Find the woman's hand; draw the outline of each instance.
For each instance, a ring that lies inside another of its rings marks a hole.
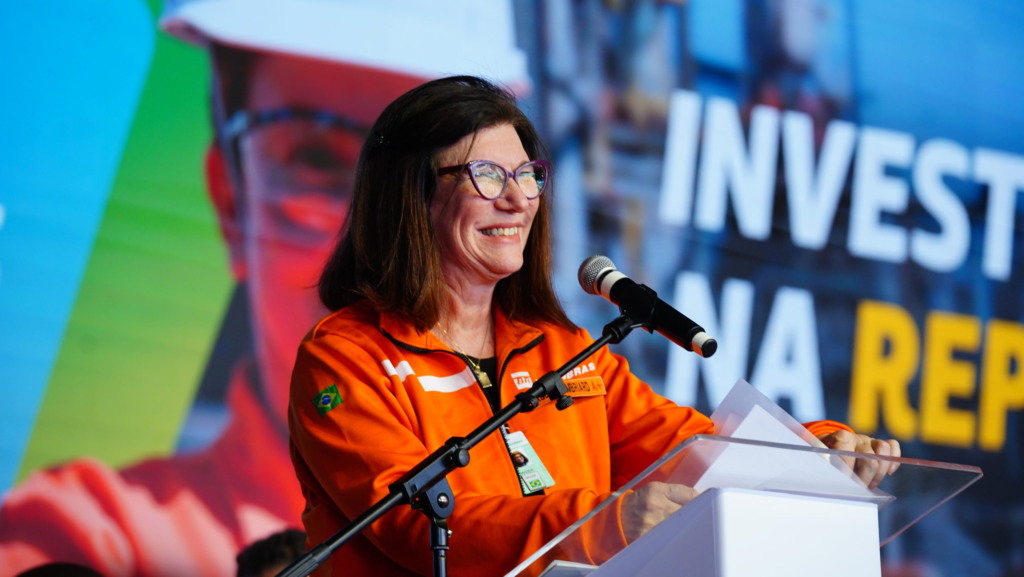
[[[652,481],[641,488],[628,493],[623,497],[622,514],[622,522],[623,530],[628,542],[632,542],[661,522],[697,496],[697,491],[690,487],[684,485],[659,482]]]
[[[818,438],[830,449],[894,457],[901,457],[900,443],[894,439],[886,440],[878,439],[844,430],[840,430]],[[843,457],[845,462],[850,466],[861,480],[874,490],[886,476],[895,472],[900,467],[898,463],[881,460],[869,459],[855,459]]]

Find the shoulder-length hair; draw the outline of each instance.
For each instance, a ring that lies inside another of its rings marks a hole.
[[[514,127],[530,159],[551,160],[537,132],[509,91],[475,76],[455,76],[427,82],[397,98],[380,115],[362,149],[356,173],[352,202],[341,236],[320,277],[318,288],[321,302],[332,312],[366,298],[380,311],[403,316],[423,332],[437,324],[449,296],[441,265],[439,244],[429,218],[430,205],[436,191],[439,154],[463,138],[485,128],[506,124]],[[550,209],[551,181],[540,202],[524,252],[523,268],[496,284],[494,301],[511,319],[549,322],[575,330],[555,295],[551,280],[552,271]]]

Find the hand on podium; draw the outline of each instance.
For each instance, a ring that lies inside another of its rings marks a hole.
[[[818,437],[826,446],[831,449],[883,456],[901,457],[900,443],[894,439],[886,440],[873,438],[866,435],[858,434],[843,430],[838,431]],[[886,475],[894,473],[899,467],[899,463],[868,459],[858,459],[844,456],[844,460],[864,483],[871,489],[877,488]]]
[[[642,487],[623,496],[622,515],[622,528],[627,541],[631,543],[695,498],[698,492],[690,486],[660,482],[650,482]]]

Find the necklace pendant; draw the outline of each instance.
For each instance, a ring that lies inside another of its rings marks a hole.
[[[482,388],[489,388],[493,385],[487,373],[482,370],[474,369],[474,372]]]

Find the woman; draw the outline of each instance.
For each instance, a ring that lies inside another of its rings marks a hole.
[[[451,77],[427,83],[398,98],[381,114],[362,152],[348,227],[320,278],[320,298],[333,313],[316,325],[300,348],[292,382],[289,420],[294,464],[308,503],[302,516],[312,545],[323,541],[386,495],[388,486],[450,438],[468,434],[535,381],[585,348],[592,340],[566,317],[552,290],[549,215],[551,182],[545,150],[536,132],[509,93],[476,77]],[[452,575],[500,575],[553,537],[668,450],[693,434],[713,432],[708,417],[659,396],[630,373],[627,362],[604,348],[573,371],[575,404],[565,412],[548,405],[520,415],[471,450],[472,463],[447,476],[456,497],[448,564]],[[324,565],[336,575],[430,575],[429,521],[419,512],[400,506],[336,551]],[[653,483],[624,499],[621,522],[625,535],[632,539],[694,496],[687,487]],[[809,424],[810,431],[842,448],[896,454],[897,446],[855,435],[836,422]],[[531,467],[515,468],[512,453],[527,452]]]

